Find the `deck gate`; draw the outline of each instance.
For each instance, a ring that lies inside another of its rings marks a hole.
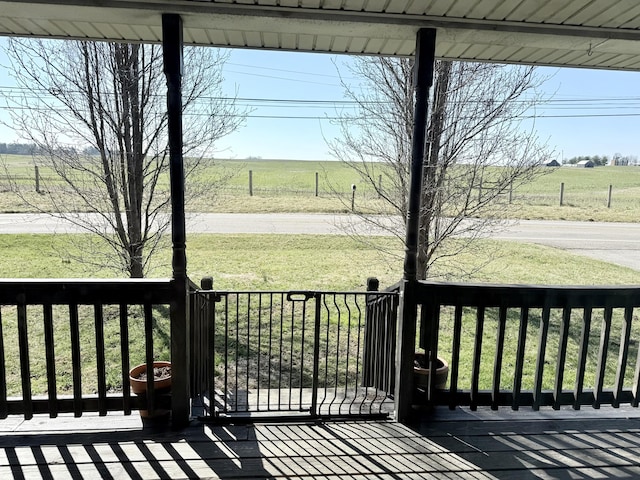
[[[248,416],[252,418],[294,416],[328,417],[335,416],[385,416],[393,410],[393,401],[388,395],[392,391],[393,351],[389,350],[395,344],[395,322],[387,323],[393,331],[385,332],[379,311],[384,311],[385,318],[397,312],[398,292],[319,292],[315,291],[241,292],[198,290],[191,295],[192,321],[192,396],[202,408],[203,417],[218,418]]]

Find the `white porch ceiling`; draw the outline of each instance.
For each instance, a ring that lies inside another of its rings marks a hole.
[[[361,0],[125,0],[106,1],[71,0],[0,1],[0,35],[103,40],[155,42],[161,41],[161,13],[177,13],[183,17],[185,42],[190,44],[297,51],[406,56],[413,54],[416,30],[428,26],[437,29],[437,57],[450,59],[625,70],[640,70],[640,2],[633,0]]]

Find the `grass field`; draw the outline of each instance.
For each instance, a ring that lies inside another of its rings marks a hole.
[[[347,236],[269,235],[221,235],[195,234],[189,236],[187,242],[188,268],[190,277],[197,282],[204,276],[213,276],[216,289],[240,289],[257,290],[280,289],[291,290],[306,289],[363,290],[368,276],[379,277],[382,286],[394,284],[402,277],[402,248],[389,237],[372,238],[370,245],[364,245]],[[473,251],[457,256],[460,266],[470,269],[472,265],[490,256],[493,260],[482,270],[465,279],[482,282],[568,285],[638,284],[638,276],[636,271],[564,252],[553,248],[515,243],[481,240]],[[79,278],[83,277],[108,278],[114,275],[107,270],[101,271],[65,258],[64,253],[78,248],[78,236],[60,235],[0,235],[0,269],[4,278]],[[150,277],[171,277],[171,253],[168,248],[160,252]],[[447,276],[449,280],[462,280],[454,274]],[[389,251],[391,255],[381,254],[379,247]]]
[[[365,184],[352,169],[340,162],[324,161],[262,160],[230,160],[220,159],[203,170],[199,176],[190,179],[188,184],[206,192],[187,207],[190,211],[243,213],[258,212],[345,212],[351,209],[351,184],[356,185],[355,209],[387,213],[391,210],[375,195],[372,185]],[[530,184],[513,190],[511,206],[504,197],[505,214],[512,218],[596,221],[616,221],[635,222],[640,216],[640,167],[601,167],[590,169],[564,167],[548,171]],[[8,156],[3,159],[8,172],[15,177],[28,201],[45,209],[49,208],[47,196],[35,193],[34,160],[26,156]],[[6,172],[0,171],[0,212],[33,211],[9,190]],[[50,171],[40,166],[43,185],[57,185]],[[227,179],[222,187],[212,187],[221,177]],[[564,183],[563,205],[560,207],[560,186]],[[612,185],[612,200],[608,208],[608,193]],[[249,171],[252,177],[252,195],[250,195]],[[318,177],[318,194],[316,197],[316,173]],[[382,179],[383,186],[387,180],[383,174]],[[165,178],[164,187],[168,185]]]

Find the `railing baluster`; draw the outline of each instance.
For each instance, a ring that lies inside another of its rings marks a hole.
[[[633,398],[632,401],[632,407],[638,407],[640,403],[640,348],[638,348],[636,359],[636,361],[632,391]]]
[[[345,393],[341,403],[339,407],[339,413],[342,413],[342,407],[347,398],[349,385],[349,366],[351,359],[351,350],[350,346],[351,338],[351,319],[352,313],[350,308],[347,302],[347,297],[346,293],[343,297],[345,308],[347,324],[346,329],[347,329],[346,346],[345,371]],[[340,362],[339,356],[336,360],[336,365],[339,366]]]
[[[54,328],[53,323],[53,309],[51,304],[44,304],[43,308],[44,334],[45,340],[45,348],[47,379],[48,401],[49,414],[51,418],[56,418],[58,413],[57,396],[57,381],[56,376],[55,353]]]
[[[249,292],[247,295],[246,322],[246,331],[245,356],[244,367],[246,371],[245,391],[246,405],[246,411],[250,411],[249,404],[250,371],[251,341],[251,326],[252,322],[251,315],[251,300],[252,296]],[[257,353],[259,359],[259,350]]]
[[[428,356],[430,373],[428,387],[428,402],[430,403],[434,402],[437,393],[435,388],[436,382],[436,372],[438,365],[437,359],[438,355],[438,349],[439,329],[441,309],[440,305],[434,302],[428,309],[429,313],[429,323],[428,327],[429,335]]]
[[[299,361],[300,369],[299,400],[299,409],[302,410],[303,400],[304,374],[304,370],[305,360],[304,353],[306,330],[306,313],[307,299],[306,297],[302,304],[302,316],[300,340],[300,357]],[[289,387],[292,388],[293,384]]]
[[[337,304],[336,295],[332,293],[333,307],[336,312],[336,323],[335,354],[334,358],[338,359],[340,355],[341,329],[342,319],[341,312]],[[339,370],[334,362],[335,368],[334,388],[333,397],[329,405],[329,414],[333,413],[332,408],[338,397],[339,374]],[[331,323],[328,321],[328,328],[330,328]]]
[[[284,335],[284,308],[285,298],[284,294],[280,294],[280,312],[278,321],[279,329],[279,351],[278,374],[278,400],[277,409],[279,410],[282,404],[282,389],[283,357]]]
[[[387,339],[387,345],[389,345],[388,368],[385,370],[388,376],[388,380],[385,384],[384,392],[393,392],[395,387],[396,363],[396,340],[397,324],[399,305],[399,295],[393,295],[389,303],[385,302],[386,308],[391,312],[387,311],[386,316],[388,320],[388,325],[385,321],[386,329],[384,334]]]
[[[28,420],[33,417],[33,410],[31,385],[30,361],[28,335],[27,316],[26,304],[21,302],[17,306],[18,338],[20,359],[21,380],[23,399],[24,418]]]
[[[474,347],[472,372],[472,376],[470,398],[470,406],[471,410],[477,410],[478,402],[479,377],[480,375],[481,361],[482,345],[485,310],[484,306],[478,306],[476,314],[476,327]]]
[[[6,419],[8,414],[7,397],[7,381],[5,358],[4,336],[3,331],[3,321],[2,308],[0,305],[0,419]]]
[[[516,363],[514,377],[512,410],[517,411],[520,405],[520,396],[522,385],[522,379],[524,364],[529,315],[529,308],[526,306],[521,307],[517,349],[516,354]]]
[[[329,371],[329,367],[330,333],[331,318],[329,306],[327,300],[328,294],[324,294],[322,298],[323,298],[322,304],[326,313],[326,337],[324,340],[325,345],[324,354],[325,363],[324,368],[324,376],[323,380],[324,388],[324,393],[323,398],[318,407],[319,413],[327,398],[328,393]]]
[[[627,362],[631,329],[633,314],[633,307],[627,306],[624,311],[624,316],[623,327],[621,335],[619,354],[614,392],[613,407],[615,408],[619,407],[622,393]]]
[[[544,370],[546,347],[548,336],[550,313],[550,309],[549,304],[545,304],[542,310],[541,322],[538,341],[538,350],[537,354],[534,384],[532,410],[538,411],[542,402],[542,390]]]
[[[107,414],[106,395],[106,377],[105,354],[104,329],[104,314],[102,304],[94,304],[95,328],[96,365],[98,389],[98,407],[99,415],[103,416]]]
[[[272,371],[271,361],[273,354],[273,309],[274,311],[273,302],[273,293],[270,293],[269,312],[269,352],[268,357],[269,361],[268,374],[268,385],[267,406],[267,410],[271,410]]]
[[[361,345],[363,330],[364,329],[363,320],[364,316],[357,295],[354,295],[354,302],[357,313],[357,332],[356,349],[355,360],[356,364],[355,369],[354,384],[353,382],[354,395],[349,409],[349,413],[352,413],[352,407],[355,403],[361,382],[359,380],[362,376],[361,353]],[[362,413],[361,404],[358,409],[358,413]],[[352,322],[350,317],[350,330],[352,327]],[[366,296],[364,296],[365,307],[366,309]],[[371,410],[371,403],[370,408]]]
[[[153,337],[154,329],[153,314],[152,305],[145,303],[144,306],[145,343],[146,347],[146,356],[145,354],[147,369],[147,388],[146,397],[147,409],[150,416],[153,416],[155,412],[155,400],[154,377],[154,341]]]
[[[240,334],[240,295],[236,294],[236,299],[234,323],[235,323],[235,334],[234,363],[235,361],[234,370],[234,392],[235,410],[238,411],[240,410],[239,382],[240,360],[241,341]]]
[[[553,409],[559,410],[561,405],[561,398],[566,362],[567,346],[568,342],[570,321],[572,309],[567,306],[563,310],[562,321],[559,341],[558,356],[556,366],[553,405]]]
[[[452,356],[450,368],[450,396],[449,409],[454,410],[457,405],[458,377],[459,373],[460,346],[461,342],[462,316],[462,305],[459,304],[455,306],[454,319],[452,350]]]
[[[83,411],[82,398],[82,378],[81,359],[78,304],[69,304],[70,330],[71,350],[72,356],[73,400],[74,417],[80,417]]]
[[[258,316],[257,320],[258,324],[257,341],[257,360],[256,383],[256,392],[257,398],[256,402],[258,411],[261,409],[260,404],[260,398],[261,390],[262,386],[260,381],[261,377],[261,359],[263,354],[262,349],[262,294],[258,292]]]
[[[226,297],[223,311],[224,313],[224,382],[222,392],[223,411],[228,413],[229,409],[229,343],[230,339],[229,334],[229,300],[232,296],[230,295]]]
[[[499,405],[500,386],[504,346],[507,311],[506,307],[500,305],[499,312],[499,316],[497,328],[496,350],[495,357],[493,375],[493,386],[491,408],[493,410],[497,410]]]
[[[292,388],[293,384],[292,380],[293,376],[293,369],[294,361],[293,363],[294,351],[294,341],[295,319],[295,312],[296,302],[291,302],[291,314],[290,331],[289,354],[289,375],[287,387],[288,389],[288,407],[291,411],[292,399]]]
[[[123,410],[125,415],[129,415],[131,412],[131,396],[129,374],[130,366],[129,347],[128,308],[126,304],[119,304],[119,323],[120,339],[121,361],[122,374],[123,396]]]
[[[315,293],[314,297],[314,331],[313,336],[314,340],[313,351],[313,362],[312,385],[312,396],[310,410],[311,417],[317,417],[319,413],[317,404],[319,381],[319,365],[320,343],[321,304],[322,293]]]
[[[596,371],[596,377],[593,408],[599,409],[603,388],[606,369],[606,359],[608,352],[608,346],[609,342],[612,316],[612,310],[611,306],[606,306],[604,312],[604,316],[602,324],[602,329],[600,338],[600,342],[598,359],[598,363]]]
[[[587,304],[584,308],[582,329],[580,339],[580,344],[578,356],[578,361],[574,394],[574,409],[579,410],[582,404],[581,399],[583,391],[584,379],[586,369],[586,365],[589,347],[589,343],[592,315],[592,307]]]

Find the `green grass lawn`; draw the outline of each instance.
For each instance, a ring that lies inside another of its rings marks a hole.
[[[216,289],[239,289],[258,290],[281,289],[288,290],[309,289],[360,290],[365,287],[367,277],[374,276],[379,278],[382,286],[396,283],[402,276],[402,248],[390,237],[373,237],[369,245],[365,245],[347,236],[216,234],[191,234],[187,240],[188,270],[192,280],[197,281],[204,276],[213,276]],[[638,274],[634,270],[572,254],[554,248],[516,243],[481,240],[475,249],[457,256],[458,263],[469,268],[489,256],[493,259],[483,270],[465,278],[473,282],[575,285],[638,284]],[[107,270],[100,271],[65,257],[64,253],[78,248],[77,235],[22,235],[0,235],[0,276],[7,278],[73,278],[88,277],[107,278],[114,275]],[[171,251],[166,247],[158,256],[150,277],[171,277]],[[462,280],[452,273],[448,280]],[[380,248],[388,250],[390,255],[381,254]]]

